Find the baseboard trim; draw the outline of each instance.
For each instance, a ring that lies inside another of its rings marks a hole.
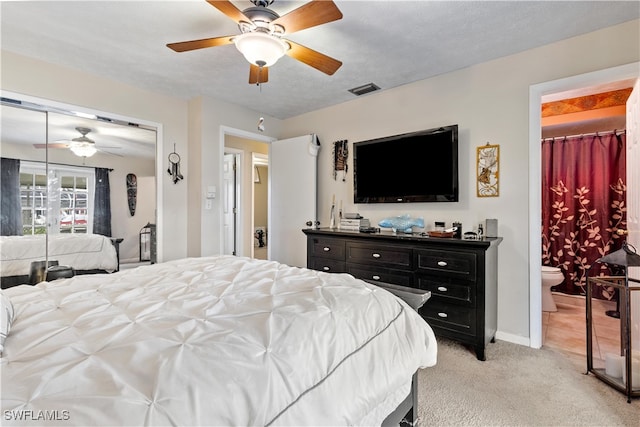
[[[496,339],[513,343],[525,346],[530,347],[530,338],[498,331],[497,331],[495,335]]]

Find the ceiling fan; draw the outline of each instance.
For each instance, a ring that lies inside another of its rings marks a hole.
[[[312,27],[341,19],[343,15],[332,0],[314,0],[282,16],[267,7],[275,0],[251,0],[254,6],[241,11],[228,0],[206,0],[209,4],[216,8],[238,24],[241,34],[166,44],[168,47],[177,52],[182,52],[234,43],[237,48],[245,57],[250,64],[249,83],[253,85],[268,82],[268,68],[285,54],[314,68],[329,75],[333,75],[341,66],[342,62],[289,40],[285,40],[283,36]]]
[[[117,149],[121,147],[97,147],[95,141],[86,136],[91,130],[90,128],[82,127],[76,127],[75,129],[82,135],[69,141],[61,141],[45,144],[34,144],[34,147],[39,148],[68,148],[76,155],[80,157],[91,157],[98,151],[99,151],[109,154],[117,155],[117,154],[104,151],[102,148]]]

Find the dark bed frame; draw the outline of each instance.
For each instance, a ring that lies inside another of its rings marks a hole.
[[[0,285],[1,289],[6,289],[11,287],[25,284],[30,285],[35,285],[35,283],[30,283],[30,275],[18,275],[16,276],[10,276],[0,277]],[[73,270],[73,275],[96,274],[103,274],[108,272],[104,270],[94,269],[92,270]]]
[[[395,410],[382,422],[381,427],[387,427],[394,426],[407,427],[416,425],[418,416],[417,412],[418,402],[418,372],[415,372],[412,378],[412,383],[410,392]]]
[[[418,416],[417,412],[418,404],[418,372],[414,372],[412,379],[411,389],[408,394],[396,409],[389,415],[385,419],[382,424],[383,427],[392,426],[397,426],[406,427],[416,425]],[[430,298],[431,292],[413,288],[406,287],[398,285],[380,282],[372,282],[376,285],[392,293],[402,299],[416,311]]]

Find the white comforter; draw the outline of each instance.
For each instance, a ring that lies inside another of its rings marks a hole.
[[[111,272],[116,270],[118,266],[116,251],[109,237],[93,234],[59,234],[57,235],[49,235],[48,240],[49,251],[48,256],[49,260],[56,260],[61,265],[71,266],[74,270],[92,270],[96,269]],[[28,236],[0,236],[0,267],[3,277],[10,276],[29,275],[31,261],[45,261],[45,248],[47,244],[44,235],[30,235]]]
[[[278,263],[226,256],[173,261],[108,275],[82,276],[31,286],[20,286],[4,290],[14,304],[15,318],[1,359],[2,413],[4,425],[19,424],[47,423],[47,417],[62,420],[64,425],[378,425],[408,393],[411,376],[418,368],[432,366],[436,361],[436,343],[432,330],[419,315],[390,293],[345,274],[330,274],[285,266]]]

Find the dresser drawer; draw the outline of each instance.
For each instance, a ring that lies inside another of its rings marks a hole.
[[[458,305],[446,304],[435,300],[429,299],[419,311],[422,316],[428,323],[434,327],[439,327],[463,333],[469,335],[476,335],[476,309]]]
[[[346,265],[344,261],[335,260],[327,258],[314,258],[309,268],[320,271],[334,273],[346,273]]]
[[[347,262],[364,263],[377,266],[384,266],[406,270],[412,270],[413,260],[413,252],[411,248],[388,245],[370,245],[351,242],[347,242],[346,250],[347,254],[346,258]]]
[[[347,263],[347,272],[357,278],[367,281],[373,281],[382,282],[405,286],[412,286],[412,276],[406,272],[373,266],[358,265]]]
[[[417,282],[418,288],[431,291],[432,297],[451,303],[466,304],[471,306],[475,306],[475,283],[463,282],[457,284],[446,278],[440,278],[436,276],[431,276],[427,277],[421,276],[417,276]]]
[[[333,239],[313,238],[310,248],[312,252],[313,257],[319,257],[345,261],[345,240]]]
[[[428,272],[431,274],[439,274],[466,280],[476,280],[476,254],[464,252],[442,251],[422,249],[416,251],[417,257],[417,270],[424,272]]]

